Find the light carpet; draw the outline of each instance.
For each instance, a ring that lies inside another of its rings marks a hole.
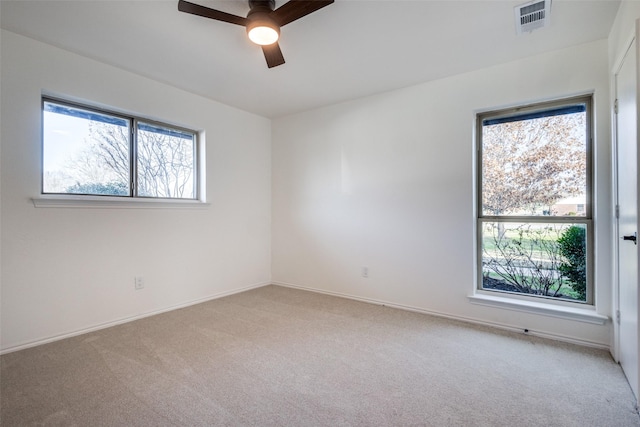
[[[605,351],[581,347],[405,311],[276,286],[269,286],[37,347],[3,355],[0,359],[0,423],[4,426],[53,425],[72,426],[640,426],[633,396],[620,368]]]

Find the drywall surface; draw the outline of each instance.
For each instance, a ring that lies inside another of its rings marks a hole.
[[[611,225],[609,85],[607,63],[607,40],[603,40],[522,60],[275,120],[273,124],[272,223],[272,273],[274,282],[405,306],[466,319],[524,329],[608,347],[611,324],[599,325],[471,304],[468,297],[475,293],[474,127],[476,112],[579,94],[594,93],[596,121],[595,131],[597,245],[596,286],[597,312],[611,316]],[[367,277],[363,277],[363,267],[367,268]]]
[[[631,41],[635,36],[636,21],[640,16],[640,2],[636,1],[622,1],[617,14],[609,36],[609,61],[612,73],[617,72],[617,68],[620,64],[624,55],[628,48]]]
[[[271,170],[270,121],[92,60],[3,30],[2,35],[2,225],[1,349],[5,350],[41,340],[267,283],[270,279],[270,176]],[[36,208],[30,199],[40,194],[41,142],[41,97],[43,93],[91,103],[202,131],[205,159],[207,207],[191,209],[168,209]],[[134,290],[134,276],[144,276],[145,289]]]

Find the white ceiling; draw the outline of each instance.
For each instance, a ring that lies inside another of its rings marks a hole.
[[[553,0],[551,26],[520,36],[516,36],[513,7],[526,1],[341,0],[282,28],[280,45],[287,63],[268,70],[260,48],[248,41],[243,27],[178,12],[177,0],[101,1],[97,0],[65,1],[1,0],[0,11],[2,28],[84,55],[256,114],[272,118],[469,71],[547,51],[607,38],[619,5],[619,0]],[[196,3],[246,17],[249,7],[245,0],[191,0]],[[276,8],[283,4],[285,0],[276,0]]]

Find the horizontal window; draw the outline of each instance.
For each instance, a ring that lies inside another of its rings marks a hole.
[[[198,181],[199,172],[197,167],[198,141],[197,132],[168,125],[48,98],[42,98],[42,163],[42,194],[60,194],[178,199],[199,199]]]

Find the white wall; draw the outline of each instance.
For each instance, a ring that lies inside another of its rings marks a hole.
[[[474,288],[473,135],[475,111],[594,91],[596,103],[597,205],[597,311],[611,315],[611,283],[609,89],[607,41],[601,41],[276,120],[272,124],[264,119],[3,30],[1,38],[2,129],[1,198],[1,351],[33,342],[269,282],[282,283],[407,306],[452,316],[527,329],[603,345],[610,344],[610,324],[601,326],[473,305],[467,300]],[[43,90],[206,131],[208,208],[192,210],[34,208],[29,198],[38,196],[40,177],[40,97]],[[144,275],[147,288],[133,291],[133,276]],[[363,265],[369,267],[369,279],[360,276]]]
[[[1,219],[2,241],[1,350],[7,350],[29,343],[269,282],[270,278],[270,178],[271,170],[270,121],[121,70],[3,30],[1,39],[2,59],[2,110]],[[166,121],[203,131],[206,138],[206,182],[208,209],[127,209],[35,208],[29,198],[38,196],[40,189],[40,100],[43,91],[89,101],[154,119]],[[143,275],[147,282],[144,290],[134,291],[133,277]]]
[[[274,282],[406,306],[451,316],[524,329],[609,347],[611,324],[596,325],[470,304],[467,297],[474,291],[474,164],[473,141],[475,112],[479,111],[593,91],[595,95],[596,131],[596,216],[599,224],[596,237],[598,261],[596,275],[598,313],[611,316],[611,226],[609,82],[607,40],[587,44],[383,94],[278,119],[273,122],[272,226],[272,273]],[[369,267],[369,278],[360,277],[363,265]]]
[[[609,36],[609,62],[612,73],[615,72],[614,67],[618,65],[627,49],[631,40],[634,36],[635,32],[635,22],[640,16],[640,1],[635,0],[627,1],[622,1]]]

